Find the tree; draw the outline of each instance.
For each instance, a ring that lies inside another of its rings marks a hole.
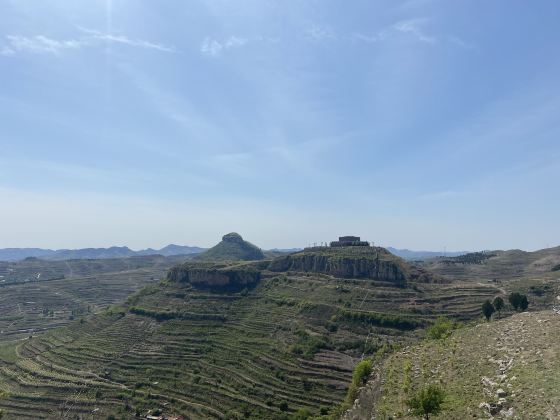
[[[422,416],[425,420],[429,420],[429,414],[437,414],[441,412],[442,408],[441,406],[445,399],[445,393],[438,385],[431,384],[422,388],[413,396],[407,401],[407,404],[411,409],[414,415]]]
[[[528,299],[526,295],[522,295],[520,299],[520,309],[523,311],[527,310],[529,304]]]
[[[489,321],[492,315],[495,311],[495,309],[493,305],[490,301],[491,300],[487,300],[483,303],[482,307],[482,311],[487,321]]]
[[[508,299],[511,305],[516,311],[519,309],[521,301],[521,294],[517,292],[514,292],[509,295]]]
[[[498,296],[493,300],[493,305],[498,314],[499,318],[501,315],[501,310],[503,309],[504,305],[504,301],[502,297]]]
[[[526,295],[523,295],[517,292],[515,292],[510,294],[508,299],[509,301],[512,306],[516,311],[521,310],[523,311],[527,309],[529,304],[528,299]]]

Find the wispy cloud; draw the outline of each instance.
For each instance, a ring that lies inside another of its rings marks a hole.
[[[319,41],[327,39],[336,39],[336,33],[330,26],[314,24],[309,28],[307,29],[306,34],[308,37],[314,40]]]
[[[220,55],[225,51],[234,48],[238,48],[243,46],[247,44],[248,40],[244,38],[236,36],[231,36],[225,40],[221,41],[207,37],[203,42],[200,49],[201,53],[209,56],[216,57]]]
[[[371,44],[383,41],[388,38],[388,32],[386,31],[381,31],[377,33],[372,35],[371,35],[355,32],[350,37],[351,40],[360,41],[365,43],[369,43]]]
[[[468,50],[476,50],[477,48],[475,45],[465,41],[462,39],[455,36],[448,36],[448,41],[455,45],[465,49]]]
[[[175,47],[152,42],[140,39],[132,39],[126,36],[122,35],[117,35],[79,27],[80,30],[90,35],[90,38],[97,40],[104,41],[102,42],[121,44],[130,46],[143,48],[152,49],[164,52],[171,53],[177,52]]]
[[[5,46],[4,46],[0,48],[0,55],[7,56],[14,55],[15,53],[15,52],[12,48]]]
[[[406,20],[395,23],[392,27],[397,31],[402,33],[409,34],[413,36],[420,41],[431,44],[436,42],[436,37],[432,36],[426,34],[422,28],[422,20],[418,19],[412,19],[410,20]]]
[[[78,29],[88,35],[75,39],[56,39],[41,35],[32,36],[12,35],[5,36],[6,42],[4,46],[0,45],[0,55],[9,56],[19,53],[50,54],[58,55],[66,50],[76,50],[85,47],[93,47],[97,45],[101,42],[126,45],[132,47],[151,49],[163,52],[172,53],[177,51],[174,47],[168,46],[139,39],[132,39],[126,36],[111,34],[83,28]]]
[[[85,41],[72,39],[68,40],[58,40],[47,37],[43,35],[39,35],[32,37],[28,37],[17,35],[6,35],[7,44],[1,48],[2,55],[13,55],[19,52],[44,53],[59,54],[61,51],[69,49],[77,49],[85,45]]]

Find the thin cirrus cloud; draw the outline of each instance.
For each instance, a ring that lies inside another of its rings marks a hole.
[[[394,24],[392,28],[399,32],[406,34],[412,35],[419,41],[432,44],[436,42],[436,37],[432,36],[426,34],[422,28],[420,20],[416,19],[412,19],[398,22]]]
[[[2,55],[14,55],[19,52],[42,53],[46,53],[57,54],[64,50],[81,48],[84,44],[84,42],[80,40],[76,40],[72,39],[68,40],[58,40],[47,37],[43,35],[39,35],[32,37],[28,37],[17,35],[6,35],[7,44],[2,47],[0,51]]]
[[[230,36],[230,37],[222,41],[208,37],[204,40],[200,48],[200,52],[205,55],[213,57],[216,57],[220,55],[224,52],[230,49],[242,47],[248,43],[248,40],[244,38],[235,36]]]
[[[140,39],[132,39],[126,36],[122,35],[117,35],[79,27],[81,31],[86,33],[92,39],[110,43],[122,44],[130,46],[157,50],[163,52],[172,53],[177,52],[175,47],[152,42]]]
[[[336,39],[337,37],[335,32],[330,26],[314,24],[309,28],[306,32],[307,37],[317,41],[332,39]]]
[[[44,35],[29,36],[15,35],[9,35],[5,36],[6,44],[0,47],[0,55],[11,56],[20,53],[49,54],[57,55],[66,50],[75,50],[87,47],[94,47],[102,43],[119,44],[134,47],[155,50],[168,53],[173,53],[177,51],[174,47],[156,43],[140,39],[133,39],[126,36],[100,32],[100,31],[78,28],[87,35],[74,39],[65,39],[63,40],[51,38]]]
[[[403,34],[412,36],[415,39],[420,42],[431,44],[437,43],[437,37],[427,34],[422,27],[423,19],[411,19],[407,20],[399,21],[373,34],[367,34],[356,32],[351,35],[350,39],[370,44],[381,42],[393,38],[399,34]],[[455,37],[452,39],[457,40],[457,45],[461,40]]]

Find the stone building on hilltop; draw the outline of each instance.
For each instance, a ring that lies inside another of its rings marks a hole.
[[[340,240],[331,242],[330,245],[332,247],[338,247],[359,246],[370,246],[369,242],[360,240],[360,237],[354,236],[343,236],[338,238]]]

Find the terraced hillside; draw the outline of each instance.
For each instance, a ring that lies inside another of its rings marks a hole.
[[[441,415],[429,417],[435,419],[496,418],[525,419],[560,419],[560,353],[560,313],[550,310],[546,311],[516,314],[511,317],[458,330],[445,340],[431,340],[404,349],[392,355],[376,370],[351,411],[345,416],[345,420],[380,418],[409,419],[417,418],[409,412],[406,401],[414,392],[426,384],[438,384],[446,394]]]
[[[148,284],[155,282],[164,277],[168,268],[178,260],[174,258],[151,257],[130,260],[90,261],[73,260],[64,264],[35,260],[9,264],[12,268],[10,282],[0,284],[0,345],[69,324],[73,319],[86,314],[98,312],[117,302],[121,302],[131,294]],[[38,279],[27,281],[27,275],[36,271],[62,277],[51,279],[42,276]],[[111,269],[120,271],[106,272]]]
[[[533,252],[527,252],[519,250],[501,251],[490,251],[482,253],[474,253],[452,258],[439,258],[428,261],[422,264],[425,269],[451,281],[477,282],[487,284],[493,284],[508,291],[517,291],[527,294],[533,306],[542,307],[550,307],[555,301],[556,296],[555,291],[556,286],[560,280],[560,270],[554,268],[560,267],[560,247],[555,247]]]
[[[369,279],[340,279],[327,274],[307,272],[276,272],[262,270],[260,280],[254,287],[231,291],[196,288],[187,281],[172,279],[144,288],[119,307],[100,314],[81,316],[70,325],[2,350],[0,408],[11,418],[68,418],[115,415],[129,418],[160,410],[167,414],[182,414],[190,418],[283,418],[303,409],[317,415],[324,413],[343,399],[355,364],[360,358],[392,345],[411,343],[423,334],[422,328],[441,313],[466,319],[479,315],[480,302],[501,292],[495,286],[472,283],[443,284],[409,281],[405,285]]]
[[[532,252],[527,252],[519,250],[499,251],[490,251],[468,254],[456,257],[436,258],[425,262],[424,266],[431,271],[443,276],[456,280],[498,280],[507,281],[522,278],[545,276],[554,272],[553,268],[560,263],[560,247],[555,247]]]
[[[185,260],[187,256],[173,256],[165,257],[158,255],[136,257],[101,259],[83,259],[59,261],[48,261],[35,258],[28,258],[22,261],[12,262],[0,262],[0,287],[10,283],[31,282],[96,275],[104,273],[110,273],[121,272],[138,269],[144,269],[164,271],[177,262]]]

